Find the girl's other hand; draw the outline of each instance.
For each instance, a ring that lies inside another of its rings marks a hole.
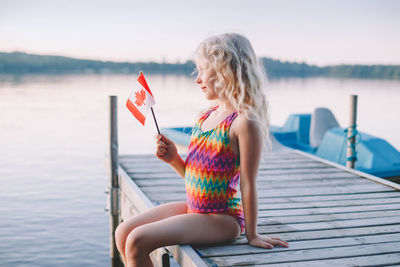
[[[257,234],[253,239],[249,240],[249,243],[251,246],[264,248],[271,249],[275,247],[273,246],[279,245],[285,247],[289,247],[289,244],[285,241],[277,237],[267,236],[259,235]]]
[[[167,163],[170,163],[174,161],[178,155],[176,146],[173,141],[172,141],[163,135],[159,133],[156,137],[157,141],[156,156],[163,161]]]

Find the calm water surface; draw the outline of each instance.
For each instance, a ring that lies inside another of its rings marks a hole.
[[[108,95],[117,95],[119,99],[119,149],[121,154],[134,153],[153,153],[156,129],[151,117],[143,128],[125,108],[124,103],[137,77],[120,75],[94,76],[46,76],[0,77],[0,262],[0,266],[109,266],[109,217],[105,210],[107,199],[103,192],[107,189],[108,179],[105,160],[108,149]],[[314,78],[310,79],[284,79],[271,81],[266,92],[270,103],[271,124],[282,125],[290,113],[311,113],[315,107],[326,107],[331,109],[342,127],[348,125],[348,103],[350,94],[359,94],[358,120],[359,130],[384,138],[398,149],[400,148],[400,129],[399,125],[400,105],[400,81]],[[155,111],[160,127],[191,125],[197,113],[207,106],[207,102],[190,77],[169,75],[165,76],[152,75],[147,78],[156,100]]]

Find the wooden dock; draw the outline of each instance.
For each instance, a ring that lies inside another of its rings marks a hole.
[[[299,151],[291,151],[282,153],[272,153],[260,164],[258,180],[259,208],[258,228],[261,234],[278,236],[289,242],[289,248],[277,247],[270,250],[257,248],[249,246],[244,234],[236,242],[217,246],[195,247],[188,245],[173,246],[154,252],[153,258],[156,264],[161,265],[161,255],[168,251],[181,266],[365,266],[387,266],[400,265],[400,185],[323,160]],[[173,201],[186,201],[184,181],[166,164],[159,160],[153,155],[124,155],[119,157],[120,219],[124,220],[136,213],[158,204]]]

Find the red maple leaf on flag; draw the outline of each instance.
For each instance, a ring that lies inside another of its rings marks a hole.
[[[146,94],[144,90],[142,88],[140,92],[135,92],[135,97],[136,99],[135,104],[138,106],[145,105],[144,101],[146,100]]]

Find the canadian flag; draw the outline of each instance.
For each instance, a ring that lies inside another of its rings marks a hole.
[[[138,76],[136,87],[131,92],[127,100],[126,105],[135,118],[144,126],[146,116],[149,110],[155,103],[154,97],[153,96],[143,74],[144,73],[140,73],[139,78]]]

